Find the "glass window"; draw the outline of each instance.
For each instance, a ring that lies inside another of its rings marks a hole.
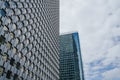
[[[15,12],[11,9],[6,9],[6,14],[9,16],[13,15],[14,13]]]
[[[34,38],[32,37],[34,36],[30,37],[30,41],[33,42]]]
[[[28,74],[28,70],[27,69],[25,73]]]
[[[35,28],[35,31],[37,34],[39,30],[37,29],[39,28]]]
[[[29,21],[30,24],[33,24],[33,20],[31,18]]]
[[[37,43],[35,39],[33,42],[34,47],[35,46],[36,46]]]
[[[23,21],[25,27],[26,26],[28,25],[28,21],[26,20]]]
[[[19,30],[15,31],[16,38],[17,37],[21,35],[21,30]]]
[[[32,7],[32,12],[35,13],[35,9],[33,8]]]
[[[0,68],[0,75],[1,77],[4,71],[4,69],[1,65]]]
[[[30,18],[30,15],[28,14],[25,15],[27,20],[28,19]]]
[[[18,77],[17,73],[16,75],[15,73],[13,79],[15,80],[19,80]]]
[[[32,8],[32,4],[30,3],[28,3],[29,8]],[[30,0],[26,0],[28,1]]]
[[[27,32],[26,35],[28,39],[30,36],[30,32]]]
[[[20,71],[23,72],[24,71],[24,67],[22,66],[21,65]]]
[[[22,8],[21,10],[22,14],[26,14],[26,12],[27,12],[25,8]]]
[[[13,48],[13,52],[14,54],[18,51],[17,50],[16,48]]]
[[[10,2],[9,3],[11,8],[16,8],[17,7],[17,3],[13,1],[12,1]]]
[[[33,64],[31,64],[31,68],[33,69]]]
[[[27,52],[28,51],[27,48],[24,48],[22,51],[23,54],[25,55]]]
[[[34,18],[34,14],[30,13],[32,14],[30,14],[31,18]]]
[[[16,67],[18,70],[19,68],[20,70],[21,66],[19,62],[17,62]]]
[[[23,44],[21,43],[17,45],[17,49],[20,50],[23,48]]]
[[[7,73],[6,78],[10,79],[12,75],[12,71],[8,70]]]
[[[31,24],[29,27],[28,25],[28,30],[29,32],[32,28]]]
[[[6,2],[5,0],[4,4],[5,8],[8,8],[10,5],[7,0]]]
[[[15,62],[15,59],[11,58],[10,63],[10,65],[14,66]]]
[[[25,46],[27,46],[29,44],[29,40],[28,39],[24,41]]]
[[[15,24],[12,24],[8,25],[8,26],[11,32],[12,31],[16,29],[16,25]]]
[[[20,9],[14,9],[16,15],[20,15],[21,13]]]
[[[17,6],[20,8],[24,7],[23,6],[21,2],[17,2]]]
[[[8,8],[9,7],[9,3],[6,1],[0,1],[0,8]]]
[[[4,62],[7,61],[8,57],[7,53],[5,53],[2,55],[2,59]]]
[[[25,63],[26,60],[25,57],[22,57],[22,63]]]
[[[21,35],[23,36],[20,36],[20,40],[22,43],[24,39],[25,41],[25,35]]]
[[[33,31],[35,30],[31,30],[31,33],[33,36],[35,32]]]
[[[22,21],[26,18],[25,17],[24,15],[19,15],[20,20]]]
[[[8,27],[6,26],[4,26],[3,30],[6,31],[8,31]]]
[[[1,18],[0,20],[0,26],[2,23]],[[2,28],[1,30],[2,26],[0,29],[1,32]]]
[[[31,50],[33,46],[34,45],[30,44],[28,46],[29,50]]]
[[[8,17],[2,17],[2,19],[1,19],[4,25],[6,25],[10,23],[11,21],[12,20]]]
[[[17,22],[19,20],[18,16],[12,16],[11,19],[12,17],[12,22]]]
[[[4,17],[6,14],[5,10],[1,9],[0,10],[0,17]]]
[[[17,44],[19,43],[19,39],[17,37],[15,40],[16,45]]]
[[[24,7],[27,8],[28,8],[28,4],[27,3],[23,3]]]
[[[28,53],[29,59],[31,56],[31,52]]]
[[[31,65],[30,64],[30,60],[27,61],[27,66]]]
[[[4,44],[5,42],[5,37],[1,35],[0,38],[0,44]]]
[[[37,39],[37,34],[35,34],[35,39]]]
[[[29,8],[27,8],[27,12],[30,13],[31,13],[31,9]],[[30,16],[30,15],[29,14],[29,16]]]
[[[22,28],[22,32],[24,33],[28,31],[27,30],[24,26],[24,28]]]

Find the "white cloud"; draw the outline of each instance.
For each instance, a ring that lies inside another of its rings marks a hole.
[[[107,71],[102,74],[104,76],[104,80],[120,80],[120,74],[119,76],[120,72],[120,68],[115,68],[115,69]]]
[[[72,31],[78,31],[80,36],[81,47],[84,65],[86,80],[92,80],[94,78],[98,77],[100,78],[96,80],[104,80],[106,79],[101,79],[102,75],[99,70],[104,70],[105,67],[105,70],[107,66],[111,64],[114,68],[114,66],[118,67],[120,64],[120,60],[118,59],[116,59],[120,51],[119,50],[120,46],[117,46],[117,44],[120,44],[120,41],[118,37],[120,36],[120,17],[119,19],[120,13],[120,0],[61,0],[60,3],[60,22],[60,32],[62,33]],[[89,66],[90,64],[91,63],[102,59],[105,59],[101,61],[101,65]],[[93,74],[91,77],[91,73]],[[108,76],[109,78],[109,75],[105,75]],[[114,48],[112,47],[115,46]],[[116,61],[117,60],[119,61]],[[92,72],[93,71],[95,72]]]

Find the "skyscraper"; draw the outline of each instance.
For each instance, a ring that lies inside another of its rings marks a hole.
[[[59,78],[59,69],[58,71],[59,65],[59,53],[58,49],[59,25],[59,0],[0,0],[0,80],[8,80],[6,79],[15,80],[58,80]]]
[[[60,38],[60,80],[84,80],[83,66],[82,63],[81,53],[78,34],[77,32],[74,33],[61,35]]]

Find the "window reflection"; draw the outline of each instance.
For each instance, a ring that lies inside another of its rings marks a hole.
[[[20,40],[22,43],[24,39],[25,41],[25,36],[23,35],[21,37],[20,35]]]
[[[15,62],[15,59],[13,58],[11,58],[10,63],[10,65],[14,66]]]
[[[13,52],[14,54],[18,51],[17,50],[16,48],[13,48]]]
[[[12,20],[13,22],[17,22],[19,20],[18,16],[12,16]]]
[[[15,31],[16,38],[17,37],[22,34],[21,33],[21,32],[22,31],[19,30]]]
[[[4,25],[6,25],[10,23],[11,21],[12,20],[8,17],[2,17],[2,19],[1,19]]]
[[[11,1],[10,3],[9,3],[11,8],[16,8],[17,6],[16,2]]]
[[[8,8],[10,6],[8,2],[6,0],[4,3],[5,8]]]
[[[18,7],[20,8],[24,7],[23,6],[21,2],[17,2]]]
[[[14,9],[16,15],[20,15],[21,13],[20,9]]]
[[[7,61],[8,56],[7,53],[5,53],[2,55],[2,59],[4,62]]]
[[[15,73],[13,79],[15,80],[19,80],[17,73],[16,75]]]
[[[1,9],[0,10],[0,17],[4,17],[6,14],[5,10]]]
[[[23,44],[21,42],[18,46],[17,44],[17,49],[21,50],[23,48]]]
[[[12,31],[16,29],[16,25],[15,24],[11,24],[7,27],[9,27],[10,31]]]
[[[6,45],[7,49],[10,49],[11,47],[11,43],[9,42],[8,41]]]
[[[8,27],[6,26],[5,25],[3,29],[5,30],[3,31],[8,31]]]
[[[4,71],[4,69],[1,65],[0,68],[0,75],[1,77]]]
[[[14,38],[14,34],[12,33],[10,33],[10,37],[13,38]]]
[[[22,28],[22,32],[24,33],[28,31],[27,30],[26,28]]]
[[[6,14],[9,16],[13,15],[14,13],[15,12],[11,9],[6,9]]]
[[[16,67],[18,70],[19,68],[20,70],[21,66],[19,62],[17,62]]]
[[[8,1],[0,1],[0,8],[8,8],[9,6],[9,5]]]
[[[29,40],[28,39],[24,41],[25,46],[27,46],[29,44]]]
[[[4,44],[5,40],[5,37],[1,35],[0,38],[0,44]]]

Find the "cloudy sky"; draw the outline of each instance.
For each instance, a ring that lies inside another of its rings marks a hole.
[[[74,31],[78,31],[80,36],[81,47],[83,60],[84,65],[85,77],[86,80],[120,80],[120,0],[60,0],[60,32],[63,33]]]

